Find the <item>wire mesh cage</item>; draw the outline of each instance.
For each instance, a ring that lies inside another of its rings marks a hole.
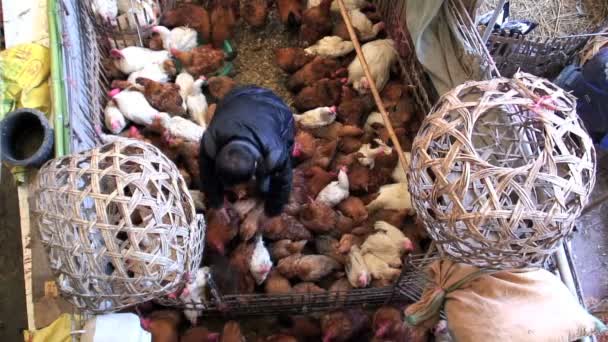
[[[35,205],[41,239],[47,250],[52,270],[56,273],[58,286],[64,296],[80,309],[95,312],[107,312],[163,296],[175,290],[185,275],[200,265],[204,235],[204,222],[202,216],[196,216],[193,203],[184,181],[175,165],[153,146],[136,140],[120,139],[115,142],[81,153],[49,161],[41,169],[37,177]]]
[[[423,124],[413,146],[409,185],[416,211],[423,219],[429,232],[444,252],[453,260],[482,267],[508,269],[543,265],[573,228],[575,221],[587,201],[595,182],[595,153],[593,144],[576,113],[576,99],[547,80],[519,72],[513,79],[499,78],[488,81],[466,83],[443,95]]]

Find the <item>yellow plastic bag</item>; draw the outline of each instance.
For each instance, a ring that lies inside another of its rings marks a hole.
[[[33,108],[48,113],[50,105],[50,95],[47,80],[50,74],[50,57],[48,48],[38,44],[22,44],[0,52],[0,120],[9,112],[17,108]]]
[[[72,338],[71,334],[72,328],[72,315],[64,313],[51,324],[44,328],[32,332],[28,331],[24,332],[24,342],[71,342]]]

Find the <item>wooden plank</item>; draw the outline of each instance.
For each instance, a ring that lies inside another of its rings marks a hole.
[[[48,24],[46,0],[2,0],[3,17],[5,40],[6,48],[25,43],[38,43],[48,47],[49,45]]]
[[[23,183],[18,186],[18,195],[21,233],[22,249],[24,273],[25,296],[26,302],[26,308],[28,327],[29,330],[35,329],[34,308],[32,272],[31,232],[30,223],[30,211],[28,199],[29,197],[28,183]]]

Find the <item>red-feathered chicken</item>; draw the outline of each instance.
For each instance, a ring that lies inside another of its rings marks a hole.
[[[223,64],[225,56],[224,51],[214,48],[210,45],[204,45],[195,48],[187,52],[174,49],[171,50],[172,55],[180,62],[185,70],[195,78],[213,73],[220,68]]]
[[[296,91],[300,90],[303,86],[311,85],[315,82],[323,78],[328,78],[333,76],[335,72],[340,66],[336,60],[318,56],[305,65],[295,73],[288,79],[287,86],[289,90]]]
[[[305,111],[320,107],[330,107],[338,104],[342,90],[342,81],[338,80],[331,80],[326,78],[318,81],[309,86],[305,87],[298,93],[294,99],[294,107],[300,111]]]
[[[321,327],[323,334],[323,342],[339,342],[348,341],[369,328],[369,318],[363,310],[359,309],[350,309],[348,310],[335,311],[323,315],[321,319]]]
[[[235,8],[234,1],[238,6],[238,1],[230,0],[231,1],[223,0],[216,0],[211,3],[209,14],[211,26],[211,43],[216,48],[221,48],[223,45],[225,40],[229,40],[232,36],[237,18],[237,13],[235,13]]]
[[[333,0],[322,0],[320,5],[309,8],[302,13],[302,24],[299,35],[300,41],[307,45],[307,46],[313,44],[323,37],[330,34],[333,28],[330,8]]]
[[[277,8],[281,22],[288,27],[292,29],[298,27],[301,23],[302,17],[303,5],[302,0],[277,0]]]
[[[206,236],[206,243],[209,248],[221,254],[225,254],[225,245],[235,238],[238,233],[239,225],[238,215],[230,206],[226,205],[223,209],[210,211],[208,216]]]
[[[206,9],[199,5],[183,3],[177,7],[164,12],[160,20],[161,25],[171,28],[181,26],[187,26],[196,30],[200,38],[206,42],[208,42],[210,37],[211,28],[209,14]]]
[[[279,67],[284,71],[290,73],[295,72],[314,59],[315,56],[307,53],[304,49],[296,47],[288,47],[286,48],[279,48],[275,50],[276,62]]]

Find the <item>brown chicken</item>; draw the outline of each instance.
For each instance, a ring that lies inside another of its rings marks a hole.
[[[326,292],[325,289],[322,288],[311,282],[302,282],[297,284],[293,287],[293,291],[294,293],[303,294],[318,294]]]
[[[225,245],[235,238],[238,233],[238,228],[239,224],[238,215],[234,210],[227,205],[225,208],[217,210],[211,210],[208,215],[206,238],[206,243],[209,248],[223,255],[225,252]]]
[[[120,71],[114,62],[115,61],[111,58],[103,58],[101,64],[102,62],[102,67],[105,71],[109,78],[115,80],[119,80],[126,79],[128,75],[126,75]]]
[[[174,49],[171,50],[171,54],[182,64],[185,70],[195,78],[209,74],[214,72],[222,66],[224,62],[225,55],[222,50],[216,49],[209,45],[204,45],[195,48],[187,52]]]
[[[148,39],[147,47],[152,50],[159,51],[163,50],[164,48],[163,41],[159,33],[152,33],[152,34],[149,40]]]
[[[350,309],[348,310],[335,311],[325,314],[321,317],[321,327],[323,335],[323,342],[338,342],[347,341],[356,336],[362,333],[369,328],[370,323],[367,315],[362,309]]]
[[[239,323],[235,321],[229,321],[224,325],[220,340],[220,342],[244,342],[246,341],[245,337],[242,333]]]
[[[279,48],[275,50],[275,59],[277,64],[282,70],[286,72],[291,73],[295,72],[314,59],[315,55],[309,54],[302,48],[294,47],[289,47],[285,48]]]
[[[184,107],[184,102],[182,98],[179,94],[179,86],[174,83],[160,83],[144,77],[139,77],[134,81],[138,84],[144,87],[143,93],[151,106],[162,112],[166,112],[170,115],[177,115],[182,116],[186,115],[186,110]]]
[[[153,342],[179,342],[179,335],[178,328],[182,323],[183,317],[179,311],[171,310],[158,310],[154,311],[144,318],[141,319],[142,328],[151,333]]]
[[[352,234],[343,234],[340,239],[338,247],[339,252],[344,254],[348,254],[353,246],[360,246],[364,241],[364,237],[359,236]]]
[[[375,107],[375,103],[370,95],[360,96],[355,90],[346,86],[342,86],[342,98],[337,110],[337,117],[339,121],[347,125],[353,125],[358,126],[362,124],[362,122]]]
[[[216,77],[211,77],[206,81],[206,85],[208,90],[211,97],[218,101],[222,100],[233,88],[237,86],[237,84],[234,80],[229,77],[225,76],[220,76]]]
[[[302,18],[303,5],[302,0],[276,0],[279,17],[282,23],[289,28],[293,29],[297,27],[301,24]]]
[[[374,341],[385,341],[406,342],[406,331],[403,319],[402,311],[394,307],[388,306],[381,307],[374,313],[372,321],[372,329],[374,333]]]
[[[206,9],[201,6],[193,4],[187,4],[183,3],[177,7],[164,12],[160,20],[161,25],[171,28],[182,26],[187,26],[196,30],[199,36],[203,41],[208,42],[210,38],[211,28],[209,14]]]
[[[265,283],[265,293],[270,294],[288,294],[292,292],[292,288],[290,283],[288,279],[283,276],[274,268],[270,273]]]
[[[354,228],[355,228],[355,224],[353,219],[344,215],[340,212],[336,212],[337,217],[336,222],[336,227],[337,231],[341,234],[351,233]]]
[[[348,154],[356,152],[360,149],[363,144],[360,138],[356,137],[345,137],[340,140],[338,147],[339,151]]]
[[[300,213],[300,221],[306,228],[314,233],[326,233],[335,228],[337,217],[336,212],[330,207],[320,202],[314,201],[306,205],[302,209]]]
[[[342,268],[338,262],[331,258],[323,255],[309,255],[295,254],[282,259],[278,262],[277,269],[281,274],[290,279],[293,278],[298,278],[303,281],[317,281],[328,275],[335,270]]]
[[[366,208],[364,203],[357,197],[351,196],[344,200],[338,204],[338,210],[348,217],[352,218],[355,224],[363,223],[368,217],[368,212]]]
[[[293,148],[292,156],[298,160],[302,161],[310,159],[314,154],[316,147],[316,139],[310,133],[303,130],[300,130],[295,137],[294,150]]]
[[[302,23],[299,36],[301,42],[302,42],[308,46],[314,43],[325,36],[330,34],[332,30],[332,21],[330,8],[333,0],[322,0],[320,5],[309,8],[302,13]]]
[[[342,18],[340,17],[335,23],[333,28],[332,35],[337,36],[338,36],[344,40],[349,41],[351,40],[346,24]],[[360,36],[359,30],[355,27],[353,27],[354,30],[357,37],[361,37]]]
[[[351,192],[360,193],[366,193],[369,191],[370,181],[371,180],[370,169],[366,166],[361,164],[355,160],[350,166],[348,175],[349,181],[349,187]]]
[[[225,40],[229,40],[232,36],[236,24],[237,16],[233,2],[234,1],[220,0],[214,0],[210,6],[209,14],[211,26],[211,43],[216,48],[222,48]]]
[[[359,137],[363,135],[364,131],[360,128],[355,126],[349,125],[344,125],[341,123],[336,121],[329,125],[322,127],[310,130],[310,131],[315,137],[324,139],[329,140],[336,140],[342,137]]]
[[[251,260],[255,246],[255,243],[242,242],[234,249],[230,256],[230,264],[238,270],[240,274],[239,283],[239,289],[240,293],[253,293],[255,288],[255,281],[249,270],[249,264]]]
[[[254,237],[257,232],[259,228],[259,225],[264,216],[264,208],[263,204],[258,204],[255,208],[248,213],[243,221],[240,226],[239,235],[242,241],[247,241]]]
[[[202,326],[198,326],[187,329],[182,335],[179,341],[182,342],[216,342],[220,341],[220,334],[216,332],[213,332]]]
[[[317,56],[311,61],[306,64],[291,76],[288,80],[286,85],[289,90],[294,91],[298,91],[304,87],[312,84],[320,79],[332,77],[335,72],[340,66],[336,60],[329,58]]]
[[[258,339],[258,342],[298,342],[297,338],[293,336],[285,334],[276,334],[263,338]]]
[[[265,26],[269,10],[268,0],[244,0],[243,5],[243,18],[248,24],[254,28],[260,28]]]
[[[326,170],[331,163],[336,153],[338,141],[334,140],[335,141],[323,142],[319,142],[316,149],[314,154],[311,160],[312,165],[317,166]]]
[[[284,316],[279,319],[282,325],[286,327],[286,332],[294,336],[298,337],[299,340],[304,341],[318,341],[321,335],[320,325],[318,320],[310,316],[299,315],[297,316],[292,316],[286,317]]]
[[[286,239],[284,240],[280,240],[273,243],[270,250],[270,254],[273,260],[277,260],[281,259],[293,254],[301,253],[307,243],[307,240],[298,241],[294,241]]]
[[[166,156],[172,160],[176,160],[179,156],[179,151],[176,147],[168,145],[162,135],[164,129],[160,123],[160,119],[154,121],[152,126],[144,129],[140,131],[135,125],[132,126],[127,130],[121,133],[121,135],[129,138],[138,140],[146,142],[153,145],[163,152]]]
[[[330,172],[326,171],[320,167],[316,166],[312,166],[304,171],[304,176],[308,179],[307,184],[308,188],[308,192],[311,198],[316,198],[319,192],[332,181],[336,179],[337,175],[335,172]]]
[[[311,240],[313,235],[297,220],[293,217],[284,213],[281,215],[264,220],[261,225],[261,229],[264,237],[274,241],[286,239],[295,240]]]
[[[346,256],[339,252],[339,241],[332,237],[328,235],[320,235],[315,237],[315,247],[318,253],[327,256],[344,265],[346,262]]]
[[[402,227],[406,222],[409,216],[409,210],[387,210],[383,209],[375,212],[370,218],[370,225],[378,221],[384,221],[396,227]]]
[[[406,87],[400,82],[396,81],[389,81],[382,90],[380,95],[386,108],[391,108],[397,105],[397,103],[402,96],[405,96],[407,91]]]
[[[305,87],[295,96],[293,105],[298,110],[302,112],[320,107],[330,107],[338,104],[342,90],[342,81],[338,80],[332,80],[325,78],[316,82],[309,86]]]
[[[175,139],[171,139],[171,143],[167,145],[178,152],[178,158],[171,160],[176,160],[185,167],[185,169],[190,175],[192,179],[192,189],[200,189],[200,176],[199,157],[200,145],[201,144],[177,138]]]
[[[348,279],[343,277],[344,278],[340,278],[333,282],[328,290],[331,292],[347,292],[351,290],[353,286],[349,283]]]
[[[302,165],[293,170],[292,190],[291,191],[288,203],[285,207],[284,212],[291,216],[297,216],[300,210],[302,205],[309,199],[309,191],[307,179],[304,174],[306,169],[307,165],[302,164]]]

